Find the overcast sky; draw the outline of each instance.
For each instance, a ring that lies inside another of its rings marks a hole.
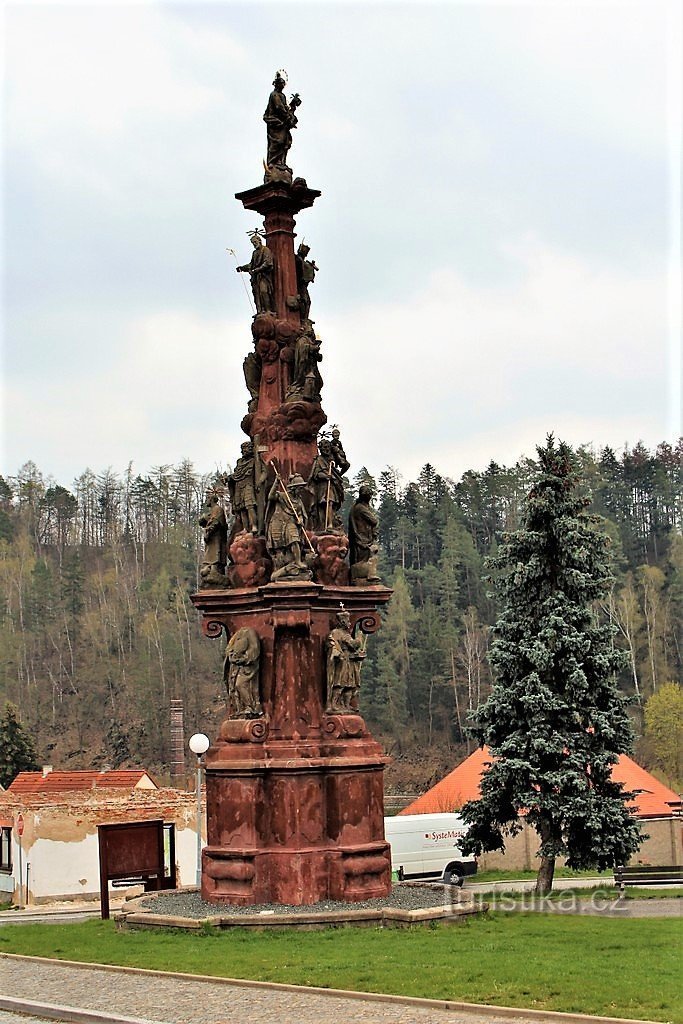
[[[681,30],[679,1],[575,3],[206,3],[34,4],[23,0],[4,5],[5,46],[3,168],[4,228],[3,474],[12,474],[29,458],[67,487],[86,468],[123,470],[132,459],[137,472],[189,457],[202,472],[237,459],[247,396],[240,367],[249,347],[251,310],[228,246],[246,262],[253,219],[232,196],[261,182],[266,133],[262,117],[275,70],[284,67],[303,100],[289,163],[324,195],[297,222],[321,271],[311,289],[313,317],[323,342],[323,403],[330,422],[339,424],[354,473],[364,463],[375,474],[390,463],[410,479],[428,459],[447,477],[530,454],[549,430],[571,443],[655,445],[679,432],[678,390]]]

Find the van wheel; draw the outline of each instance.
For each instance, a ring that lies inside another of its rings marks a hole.
[[[454,864],[448,866],[444,872],[444,883],[447,885],[454,885],[458,887],[462,887],[464,879],[461,867],[459,864]]]

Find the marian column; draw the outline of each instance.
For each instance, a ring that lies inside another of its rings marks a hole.
[[[233,515],[230,525],[215,490],[210,492],[200,521],[206,537],[200,591],[191,598],[201,613],[205,636],[227,639],[224,668],[228,713],[206,758],[207,845],[203,852],[202,896],[212,902],[230,904],[308,904],[327,899],[357,901],[386,895],[391,889],[391,860],[383,829],[383,771],[388,760],[361,717],[361,671],[368,637],[380,624],[378,609],[392,596],[377,576],[377,520],[370,490],[362,487],[346,526],[340,516],[348,464],[338,430],[327,432],[321,403],[323,346],[310,317],[310,291],[317,269],[305,245],[294,248],[296,216],[320,196],[286,164],[301,99],[284,95],[285,80],[277,73],[266,109],[267,143],[264,183],[235,196],[264,223],[251,233],[253,255],[238,271],[249,274],[256,311],[251,326],[252,342],[242,364],[250,401],[241,426],[248,437],[227,483]]]

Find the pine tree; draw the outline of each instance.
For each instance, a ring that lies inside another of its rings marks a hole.
[[[33,771],[39,768],[33,742],[21,724],[17,707],[8,702],[0,719],[0,786],[7,788],[20,771]]]
[[[503,610],[493,631],[490,659],[496,678],[490,698],[475,711],[473,733],[482,745],[489,745],[493,760],[482,779],[480,800],[467,803],[462,811],[470,830],[463,849],[473,853],[504,848],[504,838],[521,830],[520,811],[540,835],[540,863],[535,892],[543,895],[551,890],[556,856],[566,856],[569,868],[603,868],[628,861],[641,842],[638,824],[625,805],[630,796],[610,775],[619,754],[630,748],[631,736],[626,697],[619,692],[614,675],[622,664],[622,656],[613,645],[612,626],[597,623],[592,605],[607,592],[609,581],[606,553],[607,540],[596,528],[596,517],[585,512],[589,500],[578,495],[579,482],[570,448],[562,443],[556,445],[551,434],[544,448],[538,448],[540,477],[527,498],[520,529],[505,537],[492,566],[503,571],[497,584]]]

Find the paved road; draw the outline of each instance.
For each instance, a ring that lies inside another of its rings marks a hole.
[[[102,970],[98,968],[77,968],[62,964],[49,964],[0,956],[0,994],[140,1018],[169,1024],[320,1024],[321,1019],[345,1024],[509,1024],[510,1017],[394,1004],[307,993],[304,988],[294,992],[178,978],[158,973],[152,976]],[[543,1018],[528,1019],[521,1010],[517,1024],[543,1024]]]

